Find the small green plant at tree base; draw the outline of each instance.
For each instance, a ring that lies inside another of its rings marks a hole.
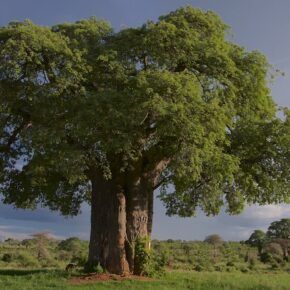
[[[105,272],[105,271],[102,266],[98,263],[95,265],[87,263],[86,264],[84,268],[84,272],[87,273],[92,273],[101,274]]]
[[[150,257],[149,240],[146,236],[145,238],[141,238],[137,239],[135,246],[135,253],[134,268],[134,272],[137,274],[144,274],[145,269],[147,264],[148,264]]]
[[[168,262],[168,258],[167,257],[166,252],[161,252],[161,254],[157,255],[157,254],[154,250],[150,250],[148,244],[149,246],[149,238],[141,238],[143,239],[138,239],[135,246],[135,267],[134,271],[135,273],[151,277],[159,277],[163,275],[165,271],[165,267]]]
[[[103,268],[100,264],[99,262],[95,268],[95,272],[98,274],[100,274],[104,273],[104,269]]]

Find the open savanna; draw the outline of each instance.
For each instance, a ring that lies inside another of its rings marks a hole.
[[[93,289],[97,290],[110,289],[127,290],[131,289],[174,290],[190,289],[195,290],[277,290],[290,290],[290,262],[284,259],[281,252],[266,252],[268,260],[263,263],[256,247],[252,247],[244,242],[223,242],[212,244],[208,242],[194,241],[176,241],[172,240],[162,241],[152,240],[152,248],[158,262],[162,261],[166,265],[161,272],[151,268],[152,278],[132,279],[121,279],[117,276],[107,281],[94,281],[77,278],[82,276],[83,264],[86,260],[87,255],[88,241],[82,241],[77,238],[71,238],[61,241],[50,239],[43,240],[45,235],[38,235],[34,238],[21,241],[10,239],[0,243],[0,290],[6,290],[79,289]],[[64,270],[67,264],[73,262],[78,266],[69,273]],[[76,280],[83,283],[75,283]]]

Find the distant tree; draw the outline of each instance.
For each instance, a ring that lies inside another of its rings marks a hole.
[[[25,248],[31,247],[36,245],[37,243],[36,239],[25,239],[21,241],[21,245],[27,247]]]
[[[183,243],[182,247],[186,255],[189,256],[190,254],[191,248],[192,250],[192,245],[188,243],[184,242],[186,243]]]
[[[284,259],[288,260],[289,258],[290,241],[290,239],[278,239],[280,238],[272,240],[276,243],[278,243],[281,247],[283,251],[283,255]]]
[[[214,234],[207,236],[204,241],[205,242],[210,244],[216,246],[222,245],[224,241],[223,240],[218,234]]]
[[[284,239],[290,239],[290,218],[284,218],[280,220],[272,222],[267,231],[267,236],[272,239],[277,239],[275,238]]]
[[[33,208],[39,203],[68,215],[78,215],[82,201],[91,204],[91,231],[88,262],[88,268],[99,264],[111,273],[135,272],[135,248],[138,240],[146,240],[148,248],[152,229],[154,192],[158,187],[168,215],[194,216],[198,207],[209,215],[217,215],[223,206],[232,214],[240,213],[247,202],[262,204],[288,201],[290,193],[289,179],[290,163],[290,114],[288,109],[284,109],[284,118],[277,118],[277,108],[270,94],[268,83],[270,67],[265,57],[258,51],[249,52],[244,48],[230,41],[227,36],[228,27],[214,12],[185,7],[160,17],[156,22],[150,21],[140,27],[124,29],[115,33],[108,23],[94,18],[48,27],[35,25],[29,21],[11,23],[0,29],[0,187],[4,202],[18,207]]]
[[[245,243],[258,248],[259,254],[261,254],[262,249],[265,244],[266,240],[266,233],[261,230],[255,230],[251,235],[247,241]]]
[[[266,245],[265,250],[265,251],[275,255],[282,256],[283,254],[283,249],[282,249],[280,244],[274,242],[270,242],[270,243]]]
[[[207,236],[204,241],[205,242],[212,245],[214,250],[213,251],[213,255],[212,255],[214,260],[216,260],[217,256],[218,256],[219,248],[223,243],[223,239],[217,234],[213,234],[208,236]]]
[[[20,244],[20,241],[12,238],[8,238],[6,239],[5,239],[4,243],[10,245],[15,245],[13,246],[18,245]]]
[[[264,255],[264,253],[269,254],[273,257],[277,256],[278,257],[282,257],[283,255],[283,250],[280,244],[275,242],[269,242],[269,243],[265,245],[263,253]]]
[[[285,259],[288,259],[289,254],[290,242],[290,220],[289,218],[285,218],[278,221],[276,221],[272,222],[268,229],[267,234],[267,235],[273,242],[278,243],[281,247],[283,251],[283,255]]]
[[[42,259],[46,260],[50,259],[50,255],[47,248],[48,242],[48,241],[52,239],[52,238],[48,232],[39,232],[31,235],[33,237],[36,239],[37,251],[37,256],[38,260],[42,260]]]
[[[73,252],[77,252],[82,246],[82,241],[77,237],[70,237],[70,238],[63,240],[59,243],[57,247],[59,250],[63,250]]]

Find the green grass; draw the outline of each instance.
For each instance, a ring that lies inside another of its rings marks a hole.
[[[68,284],[69,274],[62,271],[56,270],[0,270],[0,289],[3,290],[41,290],[56,289],[60,290],[65,289],[83,289],[106,290],[110,289],[115,290],[172,290],[181,290],[185,289],[200,290],[290,290],[290,277],[289,273],[240,273],[236,272],[232,273],[202,272],[172,272],[168,273],[162,278],[156,281],[145,282],[137,281],[121,281],[99,282],[91,284],[73,285]]]

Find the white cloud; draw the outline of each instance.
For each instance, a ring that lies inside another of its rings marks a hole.
[[[244,216],[248,218],[263,220],[270,219],[274,221],[275,220],[280,219],[284,217],[289,217],[290,213],[290,206],[284,205],[270,205],[260,206],[254,205],[256,206],[249,206],[245,211]]]
[[[0,240],[5,240],[9,238],[18,239],[16,240],[21,240],[29,238],[29,235],[25,233],[17,233],[4,230],[0,230]]]

